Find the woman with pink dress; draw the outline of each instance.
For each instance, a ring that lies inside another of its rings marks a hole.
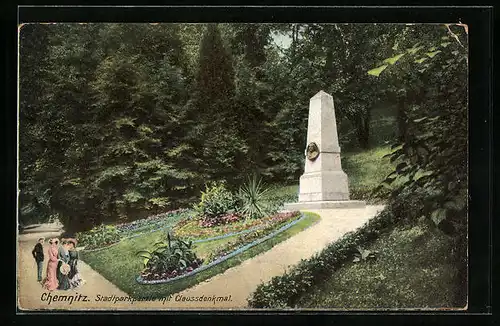
[[[58,246],[59,242],[58,239],[51,239],[49,242],[48,255],[49,259],[47,267],[47,275],[44,284],[45,288],[50,291],[56,290],[59,284],[57,277],[58,255]]]

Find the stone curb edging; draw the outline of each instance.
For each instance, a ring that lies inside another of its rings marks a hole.
[[[172,278],[164,280],[153,280],[149,281],[143,280],[141,276],[136,277],[136,281],[140,284],[145,285],[169,283],[187,277],[194,275],[216,265],[217,265],[247,250],[254,246],[259,244],[267,240],[272,238],[282,232],[288,229],[299,222],[303,220],[306,216],[301,212],[301,217],[281,227],[277,230],[266,236],[256,240],[235,250],[229,254],[214,261],[210,263],[185,274]]]

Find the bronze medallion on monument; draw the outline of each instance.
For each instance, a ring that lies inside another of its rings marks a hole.
[[[317,144],[313,142],[312,142],[307,146],[306,153],[306,157],[311,161],[312,161],[316,160],[320,153],[319,148]]]

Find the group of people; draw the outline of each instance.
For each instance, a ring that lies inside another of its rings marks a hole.
[[[47,251],[48,255],[48,262],[46,272],[46,277],[42,281],[43,262],[45,258],[43,247],[45,239],[40,237],[32,252],[33,256],[37,264],[37,272],[38,270],[37,280],[42,284],[44,288],[50,291],[57,290],[67,290],[76,288],[82,285],[83,281],[78,270],[77,265],[79,257],[78,252],[76,249],[77,241],[71,238],[60,240],[56,238],[49,239],[49,247]]]

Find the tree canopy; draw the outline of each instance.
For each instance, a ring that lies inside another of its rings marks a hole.
[[[269,182],[297,182],[303,167],[309,98],[322,89],[334,97],[337,120],[350,135],[342,138],[340,145],[361,150],[376,145],[371,124],[373,110],[378,107],[395,108],[398,127],[394,135],[394,160],[400,160],[398,167],[388,179],[387,185],[398,175],[407,178],[405,185],[426,188],[432,198],[440,198],[426,212],[439,222],[449,215],[449,207],[461,212],[466,183],[467,137],[467,34],[463,27],[440,25],[344,24],[26,24],[20,30],[20,123],[19,127],[20,193],[19,202],[21,222],[41,221],[57,215],[70,230],[82,230],[104,222],[133,218],[189,204],[207,181],[226,180],[230,186],[236,186],[250,173],[258,172]],[[290,46],[279,46],[279,39],[286,39]]]

